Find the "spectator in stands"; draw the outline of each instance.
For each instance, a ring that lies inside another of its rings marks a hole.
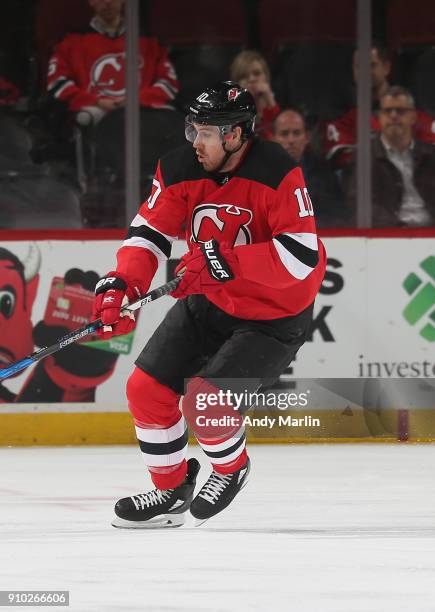
[[[237,54],[232,63],[230,69],[230,77],[232,81],[236,81],[243,87],[247,89],[255,99],[257,111],[256,132],[259,136],[265,139],[272,139],[272,125],[273,121],[280,111],[280,109],[276,102],[270,83],[270,70],[264,57],[258,52],[254,50],[245,50]]]
[[[93,199],[100,198],[103,186],[106,200],[123,195],[125,170],[124,136],[125,122],[125,41],[124,0],[88,0],[95,14],[86,32],[69,34],[56,46],[48,68],[48,92],[56,99],[66,103],[80,125],[90,127],[84,131],[84,159],[89,160],[85,169],[87,176],[86,198],[91,204]],[[139,40],[139,100],[141,107],[141,123],[140,130],[142,186],[147,185],[153,175],[158,158],[174,146],[178,146],[183,136],[184,116],[171,106],[178,91],[178,82],[167,52],[154,37],[141,36]],[[104,203],[99,202],[97,207],[106,215],[112,214]],[[151,132],[158,134],[152,141]]]
[[[380,133],[376,135],[372,143],[372,185],[373,227],[404,226],[410,227],[435,225],[435,147],[414,138],[414,131],[417,119],[414,99],[407,89],[397,86],[390,88],[381,96],[379,114]],[[354,210],[356,195],[356,169],[355,162],[345,169],[343,179],[349,207]]]
[[[83,33],[68,34],[56,47],[48,67],[48,92],[57,99],[66,102],[72,112],[77,113],[79,121],[85,124],[92,120],[96,123],[107,113],[124,106],[125,102],[125,26],[123,14],[124,0],[88,0],[96,15],[91,20],[89,30]],[[140,103],[143,107],[164,108],[171,104],[178,90],[178,84],[174,70],[168,58],[167,52],[155,38],[140,37]]]
[[[334,121],[325,122],[322,127],[325,153],[327,159],[333,163],[335,168],[343,168],[352,158],[352,154],[356,144],[357,134],[357,110],[355,106]],[[370,128],[373,133],[379,132],[380,127],[377,114],[380,99],[390,87],[388,80],[391,69],[391,63],[388,50],[382,46],[377,44],[371,50],[372,107],[373,111]],[[435,123],[434,119],[422,111],[417,111],[415,130],[417,138],[422,141],[435,144]],[[353,56],[353,74],[355,83],[358,83],[358,51],[356,50]],[[353,95],[355,101],[355,91]]]
[[[326,227],[346,224],[347,219],[343,205],[343,195],[337,179],[335,175],[324,158],[314,152],[310,145],[311,135],[307,127],[303,115],[294,109],[285,109],[278,114],[273,123],[273,140],[281,145],[288,153],[302,168],[310,197],[313,203],[318,227]]]
[[[125,103],[126,99],[125,78],[125,29],[124,10],[125,0],[88,0],[95,14],[87,31],[67,34],[56,47],[49,63],[47,89],[54,98],[67,104],[69,109],[75,116],[77,123],[83,127],[83,155],[86,192],[82,200],[83,209],[88,225],[96,227],[119,226],[125,223],[123,210],[125,173]],[[161,46],[155,37],[139,36],[139,100],[141,107],[140,141],[141,149],[141,176],[142,190],[146,191],[154,173],[158,158],[183,141],[184,116],[173,109],[173,103],[179,87],[174,68],[169,59],[167,50]]]

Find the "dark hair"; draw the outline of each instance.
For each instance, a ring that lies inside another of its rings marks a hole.
[[[408,98],[408,101],[411,107],[415,109],[415,101],[413,96],[409,90],[401,86],[395,85],[388,88],[386,92],[380,97],[380,103],[386,96],[390,96],[395,98],[400,96],[404,96]]]
[[[310,120],[309,116],[300,109],[296,107],[288,107],[281,109],[277,116],[273,118],[272,125],[272,130],[275,134],[276,125],[276,121],[285,113],[289,111],[295,113],[301,117],[303,121],[305,130],[310,132]]]

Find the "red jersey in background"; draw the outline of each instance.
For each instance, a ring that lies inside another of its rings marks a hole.
[[[357,108],[352,109],[334,121],[323,122],[321,126],[321,133],[324,150],[326,158],[334,161],[334,165],[341,167],[351,160],[357,140]],[[435,118],[420,110],[416,110],[417,114],[417,121],[415,125],[415,139],[435,145]],[[372,133],[378,132],[380,128],[376,114],[371,115],[370,129]]]
[[[86,106],[95,106],[99,98],[117,98],[125,96],[125,35],[123,31],[119,36],[111,37],[94,30],[83,33],[74,33],[67,35],[56,47],[48,66],[48,91],[58,99],[67,102],[71,111],[76,112]],[[145,107],[162,108],[171,102],[177,93],[179,87],[174,68],[169,60],[167,52],[154,37],[140,37],[139,42],[140,69],[139,76],[140,89],[139,94],[140,104]]]

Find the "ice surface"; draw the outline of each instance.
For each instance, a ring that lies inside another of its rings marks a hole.
[[[0,589],[70,590],[71,610],[95,611],[210,612],[230,611],[361,612],[435,611],[435,450],[433,445],[337,445],[251,446],[252,473],[250,482],[228,510],[199,528],[188,527],[155,531],[117,530],[110,526],[113,503],[120,497],[147,490],[150,480],[144,478],[139,451],[134,447],[0,449]],[[190,452],[202,461],[201,482],[209,475],[208,465],[198,447]]]

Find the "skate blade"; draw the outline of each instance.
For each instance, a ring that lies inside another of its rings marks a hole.
[[[127,529],[152,529],[173,528],[182,526],[185,522],[185,518],[184,514],[166,514],[164,515],[160,515],[146,521],[131,521],[116,517],[111,523],[112,526],[116,528]]]

